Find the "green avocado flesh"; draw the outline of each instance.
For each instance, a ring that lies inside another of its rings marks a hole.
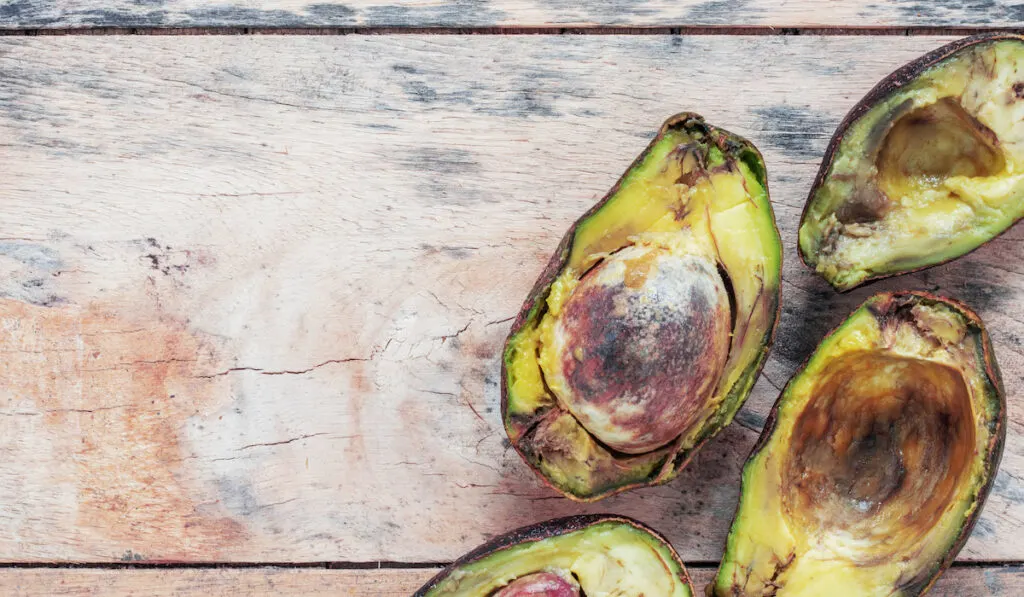
[[[613,520],[597,523],[562,535],[555,528],[549,536],[511,545],[454,566],[433,582],[416,597],[491,597],[495,595],[514,597],[533,595],[555,595],[559,597],[693,597],[687,575],[671,547],[659,538],[643,529],[626,522]],[[513,589],[541,576],[554,577],[556,585],[564,587],[561,592],[517,592]]]
[[[906,597],[923,594],[957,555],[978,516],[997,469],[1005,434],[1005,406],[1002,386],[988,337],[976,316],[961,305],[928,294],[904,293],[873,296],[822,342],[806,364],[786,385],[743,472],[740,502],[710,596],[847,597]]]
[[[594,500],[630,487],[663,482],[674,476],[700,444],[729,423],[746,398],[765,359],[776,322],[779,299],[781,251],[760,154],[746,140],[708,125],[696,115],[685,114],[672,118],[604,200],[574,224],[528,298],[506,344],[503,363],[503,416],[509,438],[530,466],[559,491],[577,500]]]
[[[909,64],[910,74],[897,72],[892,77],[910,80],[901,86],[884,81],[854,109],[864,111],[837,132],[816,184],[812,189],[799,231],[799,249],[805,262],[839,290],[847,290],[868,280],[935,265],[963,255],[1003,232],[1024,214],[1024,37],[969,42],[951,53],[938,51],[943,58],[936,62],[924,57],[920,70]]]

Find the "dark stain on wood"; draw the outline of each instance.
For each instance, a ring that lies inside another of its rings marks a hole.
[[[218,478],[216,483],[220,497],[220,500],[224,507],[237,516],[244,518],[248,518],[262,508],[256,497],[254,487],[251,480],[244,476],[236,475],[234,476],[223,476]]]
[[[307,5],[303,11],[312,17],[316,23],[327,25],[351,25],[356,24],[356,19],[357,11],[347,5],[338,3],[319,3]]]
[[[211,258],[194,252],[188,249],[175,249],[170,245],[160,243],[154,238],[147,238],[135,242],[142,254],[139,260],[150,269],[160,273],[165,276],[180,276],[186,274],[194,263],[208,264]]]
[[[756,412],[747,407],[743,407],[735,416],[735,421],[742,426],[747,428],[755,432],[760,432],[763,428],[767,418],[762,414]]]
[[[571,98],[574,102],[566,102],[575,105],[582,105],[581,111],[588,108],[587,100],[601,96],[594,88],[580,86],[570,77],[566,77],[565,73],[560,71],[527,64],[517,66],[513,75],[496,101],[489,101],[473,107],[474,112],[494,116],[524,119],[535,118],[553,118],[562,116],[563,112],[558,108],[558,102],[564,98]]]
[[[472,105],[471,89],[464,89],[453,91],[439,91],[431,82],[443,81],[444,77],[436,73],[430,72],[424,68],[406,64],[394,64],[391,69],[398,78],[398,83],[407,98],[414,102],[425,105],[431,108],[438,107],[450,107],[458,105]]]
[[[121,27],[144,27],[164,25],[167,21],[168,15],[166,11],[160,10],[151,10],[143,12],[108,10],[104,9],[92,9],[74,12],[70,15],[73,21],[79,24],[97,26],[115,25]]]
[[[1021,256],[1016,255],[1022,245],[1016,244],[999,257],[986,257],[990,247],[982,247],[981,250],[942,265],[922,271],[913,276],[922,279],[925,286],[938,287],[938,293],[962,301],[974,310],[982,313],[991,310],[1010,312],[1015,308],[1017,291],[1000,279],[1007,272],[996,272],[995,277],[991,270],[985,275],[979,275],[979,271],[989,264],[1004,260],[1008,263],[1020,263]]]
[[[425,27],[491,25],[508,20],[508,16],[503,11],[493,8],[488,0],[447,0],[438,4],[409,6],[399,5],[382,5],[370,7],[360,12],[358,20],[362,26],[420,26]]]
[[[996,527],[994,523],[983,515],[976,522],[972,531],[972,537],[974,537],[982,539],[991,537],[996,534]]]
[[[471,152],[463,149],[435,147],[422,147],[404,152],[399,162],[412,173],[416,188],[420,195],[432,203],[444,202],[448,203],[467,204],[479,202],[485,198],[483,193],[474,185],[466,184],[455,181],[464,180],[481,171],[481,167]]]
[[[8,0],[0,4],[0,23],[17,23],[27,26],[44,26],[59,23],[63,20],[58,16],[47,16],[45,9],[50,5],[34,0]]]
[[[565,22],[597,21],[608,24],[615,24],[626,25],[635,21],[636,17],[651,16],[657,14],[658,9],[646,6],[644,2],[639,2],[628,0],[593,0],[589,2],[582,3],[577,0],[539,0],[539,4],[554,13],[547,20],[554,23]]]
[[[64,263],[56,250],[48,246],[29,242],[12,241],[0,243],[0,298],[12,299],[43,307],[50,307],[64,302],[57,283]]]
[[[269,10],[227,5],[216,5],[207,7],[199,8],[186,11],[186,15],[190,21],[198,23],[209,23],[214,26],[248,26],[257,25],[280,26],[299,26],[308,24],[313,20],[298,13],[282,10]]]
[[[696,5],[688,9],[683,17],[683,21],[687,24],[716,25],[736,24],[738,12],[744,14],[747,20],[754,19],[764,14],[763,10],[750,6],[750,0],[710,0]]]
[[[1024,5],[1018,3],[1010,4],[993,0],[929,0],[925,2],[904,2],[880,4],[869,4],[865,7],[869,13],[887,12],[893,9],[902,17],[911,18],[922,24],[939,24],[948,23],[951,18],[960,18],[962,22],[975,22],[971,17],[975,15],[986,17],[981,22],[1018,22],[1024,19]]]
[[[788,157],[817,163],[821,158],[836,123],[835,119],[826,114],[807,107],[780,104],[753,110],[759,121],[761,133],[754,138],[763,141],[780,151]]]
[[[1005,469],[1001,469],[998,473],[994,481],[992,490],[994,494],[1001,496],[1014,503],[1019,504],[1024,504],[1024,484],[1019,477],[1016,477]]]
[[[781,358],[792,367],[802,362],[813,352],[829,330],[849,314],[858,301],[836,293],[823,281],[816,277],[807,281],[805,286],[800,290],[788,293],[782,304],[782,311],[775,343],[772,353],[772,358]]]
[[[424,147],[416,151],[407,153],[402,160],[403,164],[412,169],[439,175],[461,175],[479,173],[480,165],[474,158],[472,153],[466,150],[454,148]]]

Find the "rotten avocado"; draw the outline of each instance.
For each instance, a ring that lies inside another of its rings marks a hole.
[[[990,341],[979,318],[961,304],[921,293],[874,295],[823,341],[805,365],[785,386],[742,473],[741,496],[722,562],[708,595],[720,597],[764,596],[907,597],[923,594],[951,563],[969,535],[989,491],[999,463],[1005,435],[1005,397]]]
[[[504,350],[502,410],[508,437],[521,456],[554,488],[573,499],[591,501],[628,488],[666,482],[682,468],[701,444],[729,423],[746,398],[762,366],[772,340],[779,304],[781,251],[760,154],[748,141],[708,124],[696,114],[681,114],[666,121],[653,141],[606,196],[571,227],[530,294],[512,328]]]
[[[693,597],[693,591],[683,563],[668,542],[654,531],[631,518],[607,515],[586,515],[553,520],[517,530],[497,538],[464,556],[442,571],[415,593],[413,597],[578,597],[608,595],[627,597],[655,596],[662,597]]]
[[[877,85],[848,115],[834,135],[809,196],[798,231],[801,259],[840,291],[850,289],[866,281],[932,266],[961,256],[1003,232],[1024,215],[1024,36],[1005,34],[988,34],[963,39],[941,48],[901,68]]]

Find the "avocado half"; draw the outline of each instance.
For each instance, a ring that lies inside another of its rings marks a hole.
[[[966,541],[986,499],[999,464],[1005,436],[1004,391],[988,335],[978,317],[962,304],[922,293],[886,293],[871,297],[821,343],[802,369],[789,381],[771,412],[763,432],[743,470],[740,502],[728,537],[725,554],[709,595],[721,597],[754,596],[906,597],[923,594],[947,568]]]
[[[1007,229],[1024,215],[1024,36],[1000,33],[968,37],[936,50],[904,66],[879,83],[847,115],[832,138],[805,207],[798,232],[801,259],[838,290],[845,291],[867,281],[937,265],[968,253]]]
[[[707,124],[699,115],[686,113],[670,118],[610,192],[570,228],[526,300],[507,338],[503,359],[502,412],[508,438],[527,463],[553,487],[570,498],[589,502],[628,488],[665,482],[678,472],[702,444],[729,423],[748,395],[770,349],[780,302],[781,245],[769,199],[764,165],[760,153],[747,140]]]
[[[443,570],[415,593],[413,597],[525,597],[529,596],[578,597],[603,595],[677,597],[693,597],[692,586],[682,561],[667,541],[655,531],[632,519],[610,515],[587,515],[557,519],[522,528],[496,538],[459,559]]]

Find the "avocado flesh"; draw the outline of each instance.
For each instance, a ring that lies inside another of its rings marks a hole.
[[[517,580],[541,572],[547,572],[576,581],[583,594],[589,597],[608,595],[627,597],[653,596],[676,597],[691,597],[692,593],[685,572],[678,563],[670,547],[657,537],[632,525],[615,521],[601,523],[579,530],[505,548],[456,568],[422,596],[427,597],[489,597]]]
[[[921,59],[929,65],[914,76],[914,64],[908,65],[912,75],[896,72],[892,78],[910,80],[898,86],[885,80],[857,108],[865,111],[838,131],[807,204],[799,232],[799,246],[803,260],[839,290],[852,288],[867,280],[935,265],[963,255],[1001,233],[1024,215],[1024,38],[1014,37],[960,43],[964,46],[938,61]]]
[[[608,196],[572,227],[529,298],[508,339],[504,355],[503,415],[509,438],[528,463],[556,489],[577,500],[594,500],[628,487],[668,481],[702,442],[728,424],[747,396],[764,361],[777,318],[781,259],[780,241],[769,202],[762,159],[748,141],[707,125],[696,115],[684,114],[669,120]]]
[[[924,593],[956,556],[976,520],[998,466],[1005,431],[1003,390],[988,338],[976,316],[952,302],[915,293],[876,295],[859,308],[819,346],[807,365],[788,382],[759,441],[743,470],[740,502],[711,594],[717,596],[910,596]]]

